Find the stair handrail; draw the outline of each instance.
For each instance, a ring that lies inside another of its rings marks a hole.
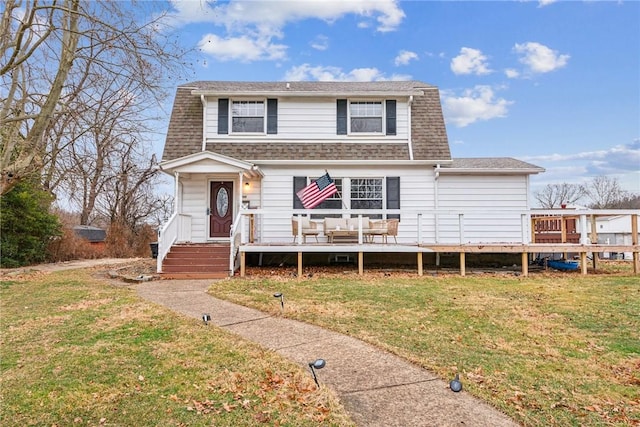
[[[235,269],[236,247],[238,249],[240,245],[236,242],[237,238],[242,236],[242,230],[240,229],[241,219],[243,213],[241,209],[233,220],[230,230],[230,245],[229,274],[231,276],[233,276]],[[240,230],[240,233],[237,231]]]
[[[178,235],[178,213],[174,212],[164,225],[158,230],[158,239],[157,268],[157,273],[162,273],[162,262],[170,250],[172,245],[177,241]]]

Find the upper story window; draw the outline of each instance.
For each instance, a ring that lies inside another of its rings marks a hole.
[[[232,132],[237,133],[265,133],[265,108],[264,101],[233,101],[231,110],[232,120]]]
[[[382,102],[378,101],[352,101],[350,104],[350,129],[351,133],[383,133],[383,109]]]
[[[220,98],[218,101],[218,134],[242,133],[259,134],[278,134],[278,99],[254,100],[231,100],[227,98]]]
[[[357,100],[337,99],[336,104],[336,135],[396,135],[396,100],[391,99],[382,101],[367,101]]]

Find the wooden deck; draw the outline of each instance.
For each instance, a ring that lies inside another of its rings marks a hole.
[[[612,252],[633,252],[633,268],[634,274],[640,274],[640,245],[636,243],[631,245],[582,244],[566,243],[541,243],[523,244],[501,243],[477,244],[445,244],[425,243],[421,244],[341,243],[317,243],[295,244],[282,242],[266,244],[253,243],[245,244],[239,247],[240,257],[240,274],[243,278],[246,273],[246,253],[297,253],[298,278],[303,276],[303,253],[357,253],[359,274],[364,274],[364,253],[415,253],[417,265],[417,274],[422,277],[424,269],[423,258],[423,253],[458,253],[460,258],[460,274],[465,277],[466,271],[466,254],[494,253],[521,254],[522,276],[528,276],[529,255],[544,253],[565,253],[579,254],[582,274],[587,274],[587,254],[591,253]],[[597,257],[592,257],[593,267],[597,268]]]

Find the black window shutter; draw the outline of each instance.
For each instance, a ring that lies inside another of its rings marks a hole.
[[[229,112],[229,99],[218,99],[218,134],[228,134]]]
[[[386,177],[386,187],[387,209],[400,209],[400,177]],[[400,214],[389,214],[386,218],[393,219],[400,219]]]
[[[347,99],[337,99],[337,135],[347,135]]]
[[[296,193],[302,189],[307,185],[307,177],[297,177],[293,176],[293,209],[305,209],[301,202]]]
[[[386,135],[396,135],[396,100],[386,100]]]
[[[278,103],[278,99],[267,99],[267,134],[277,134],[278,129],[277,128],[278,110],[277,112]]]

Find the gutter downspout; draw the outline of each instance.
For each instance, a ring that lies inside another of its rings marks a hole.
[[[412,123],[412,117],[411,113],[413,101],[413,95],[409,95],[408,110],[408,121],[409,125],[407,130],[408,134],[408,144],[410,160],[414,160],[412,145],[412,135],[411,131]]]
[[[434,216],[435,244],[439,243],[439,211],[438,213],[439,205],[439,187],[438,183],[440,174],[440,163],[438,163],[435,168],[434,177]],[[436,252],[435,258],[436,267],[439,267],[440,263],[440,253]]]
[[[201,151],[205,151],[206,147],[206,115],[207,105],[206,100],[204,95],[200,95],[200,99],[203,106],[202,125],[202,136],[203,134],[202,143],[202,147]]]

